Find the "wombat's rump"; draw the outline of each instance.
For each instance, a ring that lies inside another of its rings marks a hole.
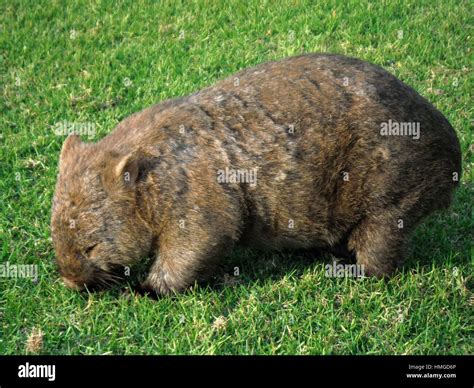
[[[161,293],[181,290],[196,281],[211,276],[213,267],[237,242],[280,250],[284,248],[343,248],[354,255],[367,273],[379,276],[390,273],[401,262],[408,235],[423,216],[436,209],[448,206],[460,176],[461,162],[459,142],[449,122],[423,97],[381,68],[359,60],[337,55],[310,54],[262,64],[242,71],[208,88],[187,97],[166,101],[133,115],[120,123],[114,131],[96,144],[84,144],[74,134],[67,139],[62,149],[52,217],[52,232],[60,271],[67,285],[77,288],[87,285],[107,283],[114,278],[114,269],[130,265],[147,256],[155,257],[144,286]]]

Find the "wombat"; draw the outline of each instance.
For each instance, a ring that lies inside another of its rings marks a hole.
[[[326,54],[306,54],[249,68],[189,96],[165,101],[126,118],[107,136],[95,144],[83,143],[77,135],[69,135],[60,153],[59,174],[52,209],[52,235],[60,273],[66,285],[76,289],[97,285],[105,286],[116,280],[117,268],[129,267],[147,258],[154,258],[142,286],[159,294],[177,292],[212,275],[216,266],[236,244],[273,249],[311,249],[342,250],[353,255],[368,275],[383,277],[392,273],[401,264],[409,234],[423,217],[434,210],[448,207],[461,173],[460,146],[454,130],[445,117],[414,90],[380,67],[355,58]]]

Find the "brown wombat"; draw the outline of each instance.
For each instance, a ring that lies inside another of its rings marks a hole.
[[[115,279],[117,267],[128,267],[147,257],[155,258],[143,286],[162,294],[180,290],[211,275],[216,264],[238,243],[275,249],[300,248],[342,249],[353,254],[368,274],[379,276],[390,274],[402,261],[408,235],[424,215],[449,205],[461,172],[460,146],[454,130],[442,114],[415,91],[381,68],[363,61],[338,55],[309,54],[262,64],[240,72],[190,96],[166,101],[135,114],[122,121],[113,132],[96,144],[84,144],[75,134],[67,137],[60,155],[59,174],[52,210],[52,234],[61,275],[68,286],[77,289],[94,285],[106,285]]]

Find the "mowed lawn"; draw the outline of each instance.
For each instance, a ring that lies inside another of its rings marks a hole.
[[[262,1],[198,2],[92,1],[0,1],[0,112],[0,209],[1,263],[38,265],[38,280],[0,277],[0,354],[463,354],[474,353],[472,226],[472,20],[473,9],[469,1],[377,1],[370,5],[359,1],[290,2]],[[49,223],[60,146],[66,137],[57,133],[58,125],[65,122],[91,129],[91,136],[83,136],[83,140],[98,141],[126,116],[167,98],[187,95],[247,66],[306,52],[331,52],[355,56],[381,65],[433,102],[455,127],[463,149],[463,177],[451,209],[428,218],[414,233],[406,266],[390,280],[327,278],[324,266],[334,260],[331,256],[313,257],[290,254],[275,254],[239,249],[224,261],[221,273],[208,285],[194,287],[183,295],[155,300],[127,292],[131,285],[101,293],[81,294],[64,288],[56,272]]]

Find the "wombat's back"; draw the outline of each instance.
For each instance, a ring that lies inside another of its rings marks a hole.
[[[200,113],[208,119],[219,146],[227,156],[227,163],[244,168],[258,168],[258,196],[252,196],[253,204],[265,220],[265,227],[277,236],[278,225],[290,219],[299,223],[298,236],[291,236],[308,242],[314,236],[330,244],[369,213],[381,208],[395,207],[406,216],[410,214],[409,224],[414,224],[429,211],[446,206],[450,203],[452,190],[458,182],[461,166],[459,142],[451,125],[432,105],[415,91],[381,68],[360,60],[337,55],[309,54],[268,63],[244,70],[188,98],[186,102],[196,106]],[[397,126],[407,133],[396,133],[392,127]]]

